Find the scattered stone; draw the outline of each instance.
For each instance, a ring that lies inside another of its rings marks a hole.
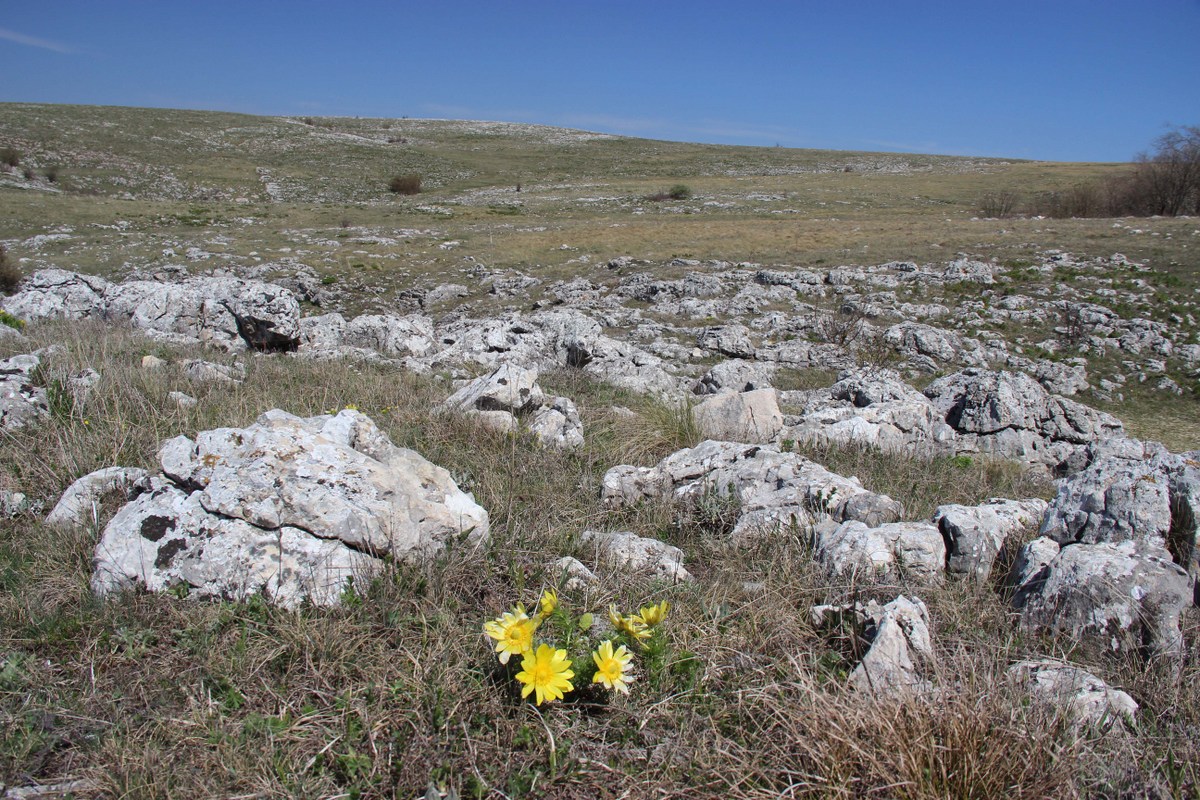
[[[1103,732],[1124,729],[1135,722],[1138,705],[1128,693],[1111,687],[1095,675],[1080,667],[1059,661],[1047,659],[1043,660],[1018,662],[1008,669],[1009,679],[1027,691],[1036,699],[1062,711],[1075,721]]]
[[[583,425],[578,411],[574,403],[566,397],[555,397],[533,412],[529,425],[530,430],[540,443],[545,446],[563,450],[571,450],[584,445]]]
[[[168,362],[160,358],[153,355],[144,355],[141,361],[141,368],[148,370],[160,370],[166,367]]]
[[[185,393],[178,391],[170,391],[167,397],[179,407],[183,409],[187,409],[195,407],[198,403],[197,399]]]
[[[771,388],[775,372],[775,364],[748,361],[740,359],[732,359],[713,366],[692,386],[692,393],[699,395],[717,394],[730,392],[737,393]]]
[[[191,380],[198,383],[237,384],[244,382],[245,376],[245,369],[241,364],[226,365],[195,359],[183,361],[182,368],[185,375]]]
[[[504,364],[489,374],[476,379],[461,388],[444,401],[443,407],[451,410],[504,411],[514,415],[522,413],[541,404],[545,397],[537,382],[538,372],[512,364]]]
[[[49,413],[49,401],[45,389],[33,384],[33,375],[42,363],[39,353],[31,353],[0,360],[0,428],[22,428]]]
[[[929,613],[921,599],[900,596],[877,611],[869,612],[867,628],[865,633],[871,644],[869,649],[849,677],[849,685],[859,691],[881,697],[902,697],[925,693],[931,690],[931,683],[921,675],[936,663],[929,627]]]
[[[609,560],[617,566],[631,572],[650,571],[659,577],[674,582],[689,581],[693,578],[683,566],[683,552],[678,548],[655,539],[639,536],[631,532],[603,532],[588,530],[581,533],[581,542],[593,548],[597,556]]]
[[[776,447],[707,440],[694,448],[681,449],[650,468],[621,465],[608,470],[602,481],[602,499],[607,506],[617,508],[663,497],[678,505],[692,506],[714,495],[737,500],[741,512],[730,536],[735,540],[755,537],[789,527],[807,528],[823,517],[841,521],[853,518],[874,526],[898,520],[902,509],[896,500],[865,490],[857,479],[839,476],[794,453],[781,453]]]
[[[583,563],[572,557],[566,556],[555,561],[552,565],[552,569],[565,578],[563,588],[569,591],[581,591],[599,584],[599,578],[587,567]]]

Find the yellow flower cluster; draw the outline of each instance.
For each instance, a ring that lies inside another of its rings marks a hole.
[[[537,704],[560,699],[576,689],[571,680],[576,673],[567,648],[560,648],[543,642],[535,646],[534,638],[542,624],[561,610],[557,593],[549,588],[541,596],[535,613],[531,617],[522,604],[483,625],[483,631],[494,643],[494,650],[501,664],[507,665],[513,655],[521,657],[521,670],[513,676],[522,685],[521,696],[526,698],[533,693]],[[628,695],[632,674],[633,655],[624,643],[615,648],[613,639],[607,639],[590,652],[594,671],[591,683]],[[616,632],[627,636],[629,641],[642,643],[652,635],[652,629],[661,623],[669,610],[669,603],[664,602],[643,607],[635,615],[622,615],[611,605],[608,613]],[[568,627],[568,631],[590,628],[591,614],[585,614]]]

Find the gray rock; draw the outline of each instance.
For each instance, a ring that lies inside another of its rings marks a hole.
[[[926,583],[939,581],[945,569],[946,552],[941,533],[936,526],[921,522],[896,522],[873,527],[856,520],[849,520],[837,525],[827,521],[816,528],[816,558],[835,576],[872,580],[903,577]]]
[[[946,569],[949,573],[969,576],[981,582],[987,581],[996,558],[1010,535],[1036,526],[1044,514],[1048,504],[1039,498],[1018,501],[996,498],[978,506],[968,506],[953,504],[938,507],[933,518],[945,541],[947,554]]]
[[[537,370],[527,369],[510,363],[501,365],[488,375],[482,376],[466,384],[444,401],[443,407],[452,410],[505,411],[511,414],[519,414],[538,406],[544,401],[544,395],[537,383]]]
[[[566,556],[552,563],[552,569],[563,577],[563,587],[569,591],[582,591],[599,583],[599,578],[583,563],[572,557]]]
[[[928,692],[932,686],[921,674],[934,666],[935,658],[929,626],[929,613],[921,599],[900,596],[885,606],[868,620],[868,634],[871,638],[870,648],[849,676],[849,685],[859,691],[881,697],[904,697]]]
[[[714,395],[692,409],[693,416],[702,434],[711,439],[752,442],[768,442],[783,428],[783,416],[779,408],[777,391],[769,388],[734,394],[730,393]]]
[[[650,468],[621,465],[608,470],[602,481],[602,500],[609,508],[618,508],[649,500],[665,499],[688,508],[715,495],[736,500],[741,512],[731,536],[736,540],[756,537],[789,526],[807,527],[823,517],[835,520],[857,519],[875,527],[899,519],[901,506],[889,497],[865,490],[857,479],[837,475],[794,453],[782,453],[775,447],[706,440],[694,448],[680,450]]]
[[[706,327],[697,337],[697,346],[702,349],[720,353],[733,358],[752,359],[755,354],[755,348],[751,340],[750,330],[745,326],[737,323],[732,323],[724,325]]]
[[[1140,541],[1126,541],[1118,543],[1076,544],[1062,547],[1060,553],[1045,568],[1045,577],[1038,589],[1026,594],[1020,621],[1024,628],[1064,634],[1074,639],[1093,638],[1113,650],[1178,657],[1183,649],[1178,616],[1192,601],[1191,581],[1183,568],[1173,562],[1168,551]]]
[[[1029,542],[1020,549],[1010,572],[1007,582],[1014,590],[1012,601],[1015,608],[1023,608],[1029,597],[1041,591],[1049,572],[1049,567],[1060,554],[1061,546],[1051,538],[1039,537]]]
[[[515,434],[519,429],[519,423],[517,419],[512,413],[502,410],[484,410],[469,409],[460,413],[482,427],[503,434]]]
[[[689,581],[693,578],[683,566],[683,552],[678,548],[655,539],[639,536],[631,532],[603,532],[588,530],[581,533],[581,542],[594,549],[598,558],[602,558],[625,570],[634,572],[649,571],[661,578],[674,582]]]
[[[1104,681],[1081,667],[1055,660],[1045,659],[1015,663],[1007,672],[1009,679],[1039,701],[1058,709],[1077,722],[1103,732],[1123,729],[1135,722],[1138,705],[1128,693],[1108,686]]]
[[[169,391],[168,398],[174,402],[179,407],[185,409],[192,408],[196,406],[198,402],[195,398],[185,393],[177,391]]]
[[[0,428],[20,428],[30,424],[49,413],[49,401],[45,389],[33,384],[33,375],[41,364],[41,357],[38,352],[10,357],[0,361]]]
[[[199,596],[243,598],[262,591],[273,601],[290,607],[307,600],[323,605],[337,602],[349,578],[365,582],[382,564],[382,557],[425,558],[454,541],[481,542],[489,536],[488,514],[456,486],[448,473],[410,450],[395,447],[370,419],[353,410],[304,419],[273,409],[245,429],[219,429],[165,442],[158,457],[166,478],[124,508],[107,524],[96,550],[93,589],[100,594],[141,585],[155,591],[183,583]]]
[[[196,359],[184,361],[181,366],[186,377],[197,383],[234,384],[241,384],[245,378],[245,369],[239,364],[227,365]]]
[[[111,467],[93,472],[74,481],[64,493],[46,518],[46,523],[59,528],[81,527],[98,522],[98,506],[107,496],[118,495],[128,501],[141,492],[150,489],[149,475],[145,470],[137,468]]]
[[[59,269],[44,269],[31,274],[21,284],[20,291],[9,297],[0,299],[0,308],[17,317],[27,321],[57,318],[71,319],[100,318],[104,316],[104,295],[109,285],[108,281],[98,277],[74,273]]]
[[[1109,458],[1096,461],[1087,468],[1061,481],[1042,523],[1040,533],[1062,544],[1077,543],[1119,542],[1135,538],[1161,548],[1165,547],[1172,522],[1169,478],[1152,463]]]
[[[434,348],[434,331],[432,321],[427,317],[416,315],[401,317],[386,315],[362,315],[348,322],[342,332],[340,345],[368,349],[387,356],[424,356]],[[336,321],[331,321],[332,325],[336,325]]]
[[[1067,462],[1084,446],[1095,441],[1124,436],[1123,426],[1116,418],[1068,399],[1049,394],[1036,380],[1022,373],[992,371],[973,368],[933,381],[924,393],[958,435],[960,449],[975,449],[1003,457],[1051,467]]]
[[[534,411],[529,421],[529,429],[542,445],[558,449],[567,450],[578,448],[584,444],[583,425],[578,411],[574,403],[566,397],[556,397]]]
[[[741,359],[732,359],[713,366],[692,386],[692,393],[699,395],[717,394],[732,392],[736,393],[771,388],[774,378],[775,364],[748,361]]]

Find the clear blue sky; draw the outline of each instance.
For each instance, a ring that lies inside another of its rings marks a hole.
[[[334,2],[259,0],[188,2],[112,0],[0,0],[0,100],[212,109],[264,114],[458,118],[532,122],[672,140],[1093,161],[1127,161],[1171,125],[1200,125],[1200,0],[949,2],[712,2],[705,0],[482,2]]]

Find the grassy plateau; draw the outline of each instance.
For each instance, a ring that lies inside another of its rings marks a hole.
[[[46,785],[75,798],[1049,798],[1182,798],[1200,795],[1200,613],[1185,611],[1183,666],[1118,655],[1021,631],[1002,587],[949,581],[937,586],[834,580],[814,560],[807,531],[786,530],[747,546],[727,542],[737,508],[715,501],[687,511],[659,503],[612,512],[599,501],[602,475],[616,464],[649,465],[701,439],[688,411],[562,370],[542,373],[541,386],[578,404],[587,442],[573,453],[541,448],[531,436],[492,433],[434,408],[455,389],[446,375],[263,354],[241,356],[247,380],[235,388],[184,385],[181,361],[232,357],[158,343],[120,326],[57,322],[26,325],[24,342],[0,336],[0,359],[56,344],[37,380],[52,388],[89,366],[103,376],[83,406],[52,392],[51,416],[34,427],[0,431],[0,491],[21,491],[43,511],[0,518],[0,789]],[[403,313],[406,293],[457,282],[466,294],[430,302],[424,314],[486,316],[552,302],[555,284],[580,278],[610,289],[633,270],[672,280],[711,262],[825,270],[896,262],[945,263],[964,256],[993,264],[1002,278],[988,304],[1010,295],[1084,300],[1170,326],[1177,345],[1199,343],[1200,219],[981,218],[979,198],[1002,190],[1028,198],[1120,174],[1129,165],[719,146],[654,141],[511,123],[333,118],[302,119],[146,109],[0,104],[0,149],[12,148],[20,163],[0,172],[0,242],[23,275],[52,266],[118,280],[183,263],[192,275],[222,269],[269,278],[306,273],[327,292],[321,311]],[[243,427],[273,407],[305,417],[352,405],[370,416],[393,441],[448,469],[491,515],[492,540],[483,548],[452,548],[427,565],[398,562],[335,608],[284,611],[262,602],[206,602],[172,593],[95,598],[89,587],[93,549],[113,508],[98,508],[86,529],[57,530],[41,520],[75,478],[110,465],[152,468],[161,441],[222,426]],[[565,606],[597,615],[668,599],[672,607],[626,696],[590,692],[538,707],[522,699],[500,672],[482,624],[556,586]],[[864,648],[858,635],[816,629],[808,611],[817,604],[893,599],[901,593],[922,598],[932,615],[936,692],[901,700],[871,699],[845,685]],[[927,519],[940,504],[1053,495],[1047,480],[989,459],[907,457],[854,448],[822,448],[804,454],[904,503],[907,519]],[[1161,358],[1174,395],[1112,353],[1086,356],[1091,381],[1121,374],[1121,390],[1088,390],[1075,398],[1121,417],[1131,435],[1161,441],[1174,451],[1200,449],[1196,369],[1176,354]],[[1071,659],[1140,703],[1137,725],[1105,734],[1035,702],[1004,678],[1013,661],[1044,657]],[[632,531],[682,547],[694,582],[678,585],[600,565],[595,587],[568,590],[551,562],[565,554],[588,560],[579,534],[590,527]],[[900,301],[955,306],[978,298],[980,286],[947,284],[932,290],[899,289]],[[1049,331],[982,321],[978,331],[1033,353]],[[479,277],[520,273],[540,280],[518,299],[490,293]],[[828,386],[837,376],[795,373],[786,389]],[[1100,270],[1076,264],[1118,253],[1138,266]],[[420,175],[419,194],[389,192],[394,176]],[[200,402],[183,409],[168,394],[181,387]],[[140,367],[146,354],[168,361],[160,371]],[[1055,250],[1076,259],[1053,267]],[[831,312],[838,298],[812,301]]]

